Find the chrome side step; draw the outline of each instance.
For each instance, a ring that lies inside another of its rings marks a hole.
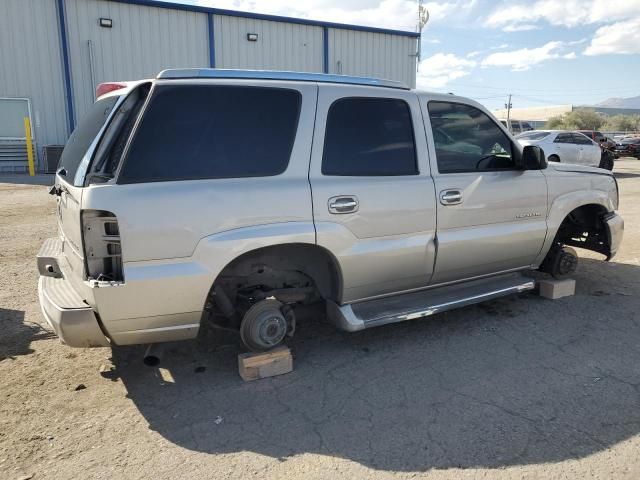
[[[382,325],[421,318],[445,311],[529,290],[535,289],[535,280],[518,273],[512,273],[489,278],[480,279],[459,284],[450,285],[359,303],[340,306],[332,302],[328,302],[327,309],[329,318],[339,328],[349,331],[355,331]]]

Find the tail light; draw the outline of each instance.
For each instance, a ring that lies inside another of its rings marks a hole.
[[[124,83],[114,82],[106,82],[98,85],[96,89],[96,99],[107,93],[117,90],[125,88],[128,86]]]
[[[84,249],[86,274],[88,280],[115,282],[124,282],[123,272],[122,253],[118,222],[116,216],[110,212],[98,210],[82,210],[82,217],[83,245]]]

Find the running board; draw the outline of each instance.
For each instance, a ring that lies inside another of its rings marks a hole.
[[[503,275],[423,290],[416,292],[404,294],[340,306],[332,302],[327,302],[327,312],[330,319],[338,328],[348,331],[356,331],[382,325],[421,318],[445,311],[525,291],[535,289],[535,280],[518,273],[512,273]]]

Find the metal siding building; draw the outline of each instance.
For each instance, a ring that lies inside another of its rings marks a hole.
[[[315,26],[220,15],[214,15],[215,66],[219,68],[287,70],[310,72],[323,72],[323,27]],[[254,42],[247,41],[247,33],[254,33],[258,35],[258,41]]]
[[[65,93],[62,59],[55,1],[1,0],[0,5],[0,115],[9,108],[7,102],[2,98],[21,98],[30,100],[32,128],[37,145],[43,145],[49,143],[63,143],[67,136]],[[15,136],[0,131],[0,171],[26,171],[26,150],[23,139],[20,143],[20,155],[14,155],[9,147],[15,141],[1,138]],[[18,125],[11,130],[17,129],[22,132],[20,137],[24,137],[21,117]]]
[[[64,144],[70,132],[94,100],[96,86],[101,82],[154,77],[160,71],[167,68],[207,67],[249,69],[284,70],[370,76],[401,81],[415,87],[418,33],[348,25],[145,0],[1,0],[0,5],[0,170],[26,170],[26,161],[2,155],[8,129],[3,134],[2,127],[10,122],[14,133],[22,120],[9,106],[14,99],[28,99],[36,153],[40,158],[44,144]],[[99,25],[101,17],[112,21],[111,29]],[[257,34],[257,41],[248,41],[248,33]],[[22,151],[26,153],[22,132]]]
[[[329,73],[378,77],[401,81],[411,87],[415,87],[416,77],[416,42],[414,38],[381,33],[355,31],[351,30],[330,28],[328,41],[329,65]]]

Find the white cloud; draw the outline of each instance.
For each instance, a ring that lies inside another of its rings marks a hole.
[[[421,61],[418,68],[417,79],[417,84],[418,88],[441,88],[451,81],[465,76],[469,74],[473,68],[477,66],[476,61],[463,58],[450,53],[436,53],[436,54]]]
[[[640,17],[616,23],[599,28],[596,32],[590,44],[584,51],[584,55],[623,54],[640,54]]]
[[[501,28],[507,31],[513,31],[523,25],[532,25],[536,22],[543,21],[555,26],[574,27],[587,24],[602,23],[625,19],[633,16],[640,15],[640,2],[636,0],[617,0],[613,2],[609,0],[539,0],[531,4],[518,3],[505,8],[501,5],[488,16],[485,22],[486,26],[494,28]]]
[[[556,41],[552,41],[540,47],[534,48],[526,48],[510,51],[493,53],[482,60],[481,65],[484,67],[494,66],[495,67],[509,67],[514,71],[524,71],[528,70],[533,66],[548,60],[560,58],[575,58],[575,53],[571,56],[572,52],[566,53],[562,53],[566,46],[564,42]]]
[[[540,27],[534,24],[511,24],[504,27],[502,31],[508,32],[512,32],[529,31],[539,29]]]

